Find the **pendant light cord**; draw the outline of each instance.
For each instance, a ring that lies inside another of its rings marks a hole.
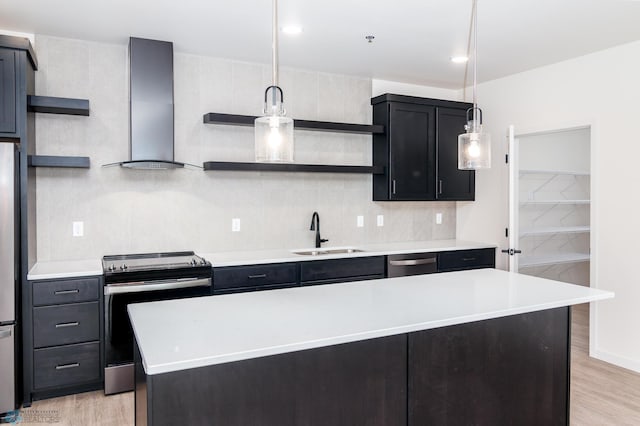
[[[272,86],[278,86],[278,4],[277,0],[273,0],[272,23],[272,79],[273,77]]]
[[[476,90],[477,80],[477,0],[472,0],[472,9],[469,27],[467,51],[467,57],[470,57],[472,41],[472,35],[473,37],[474,55],[473,86],[473,103],[474,107],[473,116],[474,122],[476,118],[477,98]],[[463,86],[463,99],[466,99],[467,82],[468,76],[469,61],[466,62]]]

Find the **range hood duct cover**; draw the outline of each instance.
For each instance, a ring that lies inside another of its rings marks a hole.
[[[174,161],[174,97],[173,74],[173,46],[171,42],[160,41],[131,37],[129,43],[130,77],[130,86],[129,161],[111,164],[133,169],[168,169],[183,168],[186,164]]]

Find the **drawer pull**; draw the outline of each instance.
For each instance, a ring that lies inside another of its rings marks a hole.
[[[70,294],[79,293],[79,289],[74,289],[72,290],[62,290],[56,291],[55,290],[54,295],[61,295]]]
[[[463,258],[462,260],[466,262],[467,261],[473,261],[477,259],[474,257],[471,258]]]
[[[436,259],[434,256],[433,258],[421,259],[398,260],[391,260],[390,259],[389,264],[393,266],[412,266],[419,265],[432,264],[436,263]]]
[[[71,364],[58,365],[54,368],[57,370],[62,370],[66,369],[79,367],[81,365],[78,363],[69,363]]]
[[[253,279],[266,278],[267,276],[267,274],[258,274],[254,275],[249,275],[248,277],[249,279]]]
[[[60,323],[55,325],[55,328],[61,328],[77,326],[79,325],[79,322],[70,322],[66,323]]]

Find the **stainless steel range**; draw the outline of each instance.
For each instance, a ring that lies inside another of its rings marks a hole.
[[[104,256],[102,262],[105,278],[104,295],[105,311],[105,395],[134,390],[133,349],[133,334],[127,311],[127,304],[211,295],[212,269],[210,262],[192,252],[173,252],[171,253],[159,253]]]

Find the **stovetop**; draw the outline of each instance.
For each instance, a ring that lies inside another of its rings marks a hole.
[[[211,263],[205,259],[197,255],[192,251],[185,252],[146,253],[142,254],[111,255],[103,257],[102,262],[103,270],[107,281],[118,280],[135,275],[137,279],[145,278],[148,275],[156,279],[164,277],[168,278],[190,276],[188,275],[200,276],[204,274],[211,275]]]

